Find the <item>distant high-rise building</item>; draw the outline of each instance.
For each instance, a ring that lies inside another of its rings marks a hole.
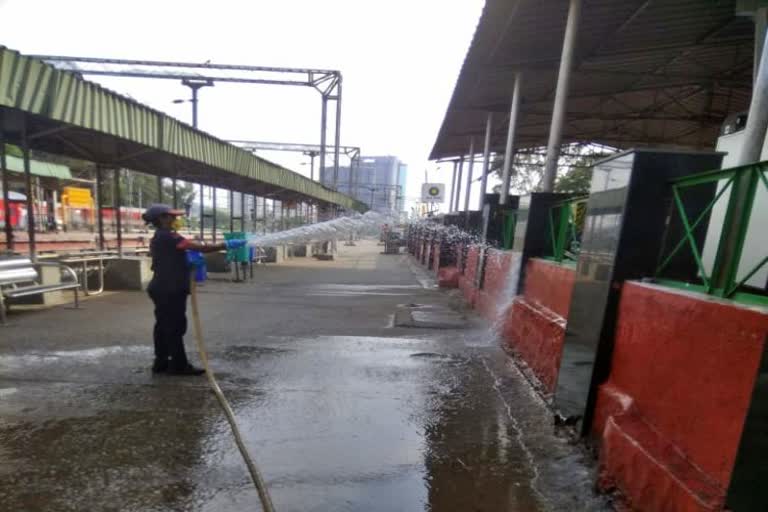
[[[376,211],[403,211],[406,192],[407,174],[407,165],[394,156],[362,156],[359,168],[355,167],[353,174],[351,191],[349,184],[349,166],[339,166],[338,183],[338,190],[353,197],[366,204]]]

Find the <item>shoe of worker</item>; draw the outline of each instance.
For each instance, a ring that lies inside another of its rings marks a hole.
[[[187,366],[180,369],[172,368],[167,369],[167,373],[171,375],[186,376],[194,376],[201,375],[205,373],[205,369],[198,368],[188,364]]]
[[[152,373],[156,374],[159,373],[164,373],[168,371],[168,360],[164,361],[156,359],[153,364],[151,369]]]

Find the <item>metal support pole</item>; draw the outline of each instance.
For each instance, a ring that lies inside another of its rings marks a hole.
[[[342,78],[340,73],[338,77],[336,100],[335,140],[334,157],[334,189],[338,190],[338,179],[340,152],[340,140],[341,118],[342,94]]]
[[[455,204],[452,211],[456,212],[460,211],[460,201],[462,184],[463,170],[465,157],[461,156],[459,160],[456,191],[455,200]]]
[[[515,140],[517,123],[519,114],[520,99],[521,73],[515,75],[510,111],[508,131],[507,135],[502,176],[502,182],[500,194],[500,205],[505,206],[508,201],[511,172],[511,169],[515,154],[515,148],[514,144]]]
[[[118,254],[121,258],[123,254],[122,231],[121,199],[120,182],[120,177],[121,173],[119,167],[114,170],[114,204],[116,224],[116,232]]]
[[[768,127],[768,52],[763,52],[753,88],[753,93],[747,120],[747,124],[744,131],[742,149],[740,154],[739,165],[744,165],[760,161],[763,145]],[[762,34],[765,41],[766,34]]]
[[[267,200],[266,196],[262,198],[263,220],[263,233],[266,234],[267,232]]]
[[[177,180],[174,176],[172,179],[171,185],[172,189],[172,204],[174,209],[178,209],[178,201],[177,184]]]
[[[275,227],[277,215],[276,207],[274,198],[270,201],[272,202],[271,210],[272,214],[272,218],[271,231],[272,232],[276,231],[276,225]]]
[[[474,160],[474,136],[470,137],[470,141],[469,160],[467,172],[466,189],[464,209],[467,219],[469,218],[469,209],[472,185],[472,180]]]
[[[233,190],[230,190],[229,193],[229,231],[234,233],[234,194]]]
[[[458,161],[454,161],[453,164],[452,180],[451,193],[450,197],[448,211],[452,211],[456,189],[457,170],[458,166]]]
[[[6,242],[6,251],[13,251],[14,247],[14,241],[13,226],[11,221],[10,195],[8,173],[6,165],[4,119],[2,111],[0,111],[0,171],[2,174],[2,186],[4,217],[4,227]]]
[[[246,220],[245,222],[246,214],[246,194],[242,192],[240,193],[241,197],[241,212],[240,216],[241,220],[241,230],[242,232],[246,232]]]
[[[492,132],[493,113],[488,111],[487,118],[484,144],[483,163],[480,190],[480,199],[479,208],[482,212],[485,202],[485,198],[487,186],[487,181],[490,165],[490,148]]]
[[[355,198],[359,200],[360,175],[361,169],[360,160],[360,156],[359,152],[353,159],[355,166],[354,184],[353,187],[354,191],[349,193]]]
[[[106,250],[106,246],[104,233],[103,210],[104,206],[103,175],[103,171],[102,166],[97,164],[96,167],[96,198],[98,239],[99,249],[103,251]]]
[[[731,271],[738,268],[743,237],[746,233],[743,223],[748,222],[752,204],[754,199],[754,188],[751,182],[753,178],[752,173],[738,173],[732,185],[728,209],[722,229],[718,252],[712,274],[712,283],[715,288],[726,288],[731,280]],[[763,51],[756,79],[753,88],[753,93],[743,138],[743,143],[738,166],[751,164],[760,161],[764,142],[768,128],[768,52]]]
[[[23,162],[25,181],[27,216],[28,243],[30,258],[33,262],[37,261],[35,233],[35,219],[34,196],[32,186],[32,179],[30,162],[26,120],[22,120],[22,142]]]
[[[316,154],[312,151],[310,154],[310,178],[313,182],[315,179],[314,170],[314,166]]]
[[[355,158],[351,158],[349,164],[348,187],[348,189],[347,193],[351,196],[353,195],[353,172],[355,172],[354,166],[355,162]]]
[[[757,9],[754,15],[755,33],[753,76],[753,81],[757,81],[758,74],[766,39],[766,34],[768,31],[768,7],[762,7]]]
[[[552,116],[542,184],[542,190],[549,193],[553,190],[556,177],[566,111],[567,99],[577,32],[581,14],[582,0],[570,0],[570,5],[564,39]]]
[[[328,97],[324,94],[322,97],[321,120],[321,140],[320,144],[319,177],[320,184],[326,185],[325,166],[326,154],[327,132],[327,109]]]
[[[192,95],[192,100],[191,98],[193,116],[192,120],[192,124],[195,129],[198,125],[198,87],[191,87]]]
[[[202,183],[199,186],[200,204],[199,208],[200,224],[200,242],[204,241],[204,216],[205,218],[204,209],[204,187]]]
[[[163,190],[162,177],[158,176],[157,179],[157,195],[158,197],[157,202],[159,203],[163,203]]]
[[[217,191],[215,185],[212,188],[212,240],[215,245],[217,238]]]

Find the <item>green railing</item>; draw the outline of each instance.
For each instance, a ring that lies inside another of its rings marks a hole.
[[[564,264],[575,264],[579,253],[588,197],[584,196],[567,199],[555,204],[550,207],[548,222],[550,235],[550,251],[546,258]]]
[[[514,242],[514,238],[517,220],[517,210],[503,210],[502,235],[502,249],[507,250],[512,249]]]
[[[768,304],[768,297],[745,291],[746,282],[768,263],[768,249],[755,266],[740,273],[739,271],[753,207],[758,190],[763,187],[768,191],[768,161],[740,167],[697,174],[676,179],[671,182],[675,211],[682,226],[684,234],[667,255],[662,255],[661,262],[656,270],[655,277],[660,283],[748,303]],[[703,251],[696,239],[696,230],[711,213],[714,207],[727,195],[727,203],[725,215],[711,273],[707,271],[702,257]],[[664,279],[664,272],[683,247],[688,247],[697,267],[700,283],[686,283],[678,280]],[[713,198],[704,209],[689,216],[683,197],[684,192],[695,187],[712,186],[720,181]]]

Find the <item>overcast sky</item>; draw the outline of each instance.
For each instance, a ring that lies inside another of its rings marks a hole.
[[[270,0],[239,0],[199,1],[163,0],[122,2],[87,0],[0,0],[0,19],[4,20],[0,44],[25,53],[200,62],[337,69],[343,73],[342,145],[361,146],[364,155],[395,155],[409,165],[408,199],[417,199],[426,168],[430,168],[429,181],[450,182],[450,169],[444,165],[441,173],[427,161],[482,8],[483,0]],[[221,138],[310,143],[319,143],[321,95],[311,88],[220,84],[200,92],[199,127]],[[190,123],[190,104],[172,104],[173,99],[189,97],[188,89],[173,81],[115,78],[97,78],[100,83]],[[307,157],[262,152],[264,156],[308,176]]]

